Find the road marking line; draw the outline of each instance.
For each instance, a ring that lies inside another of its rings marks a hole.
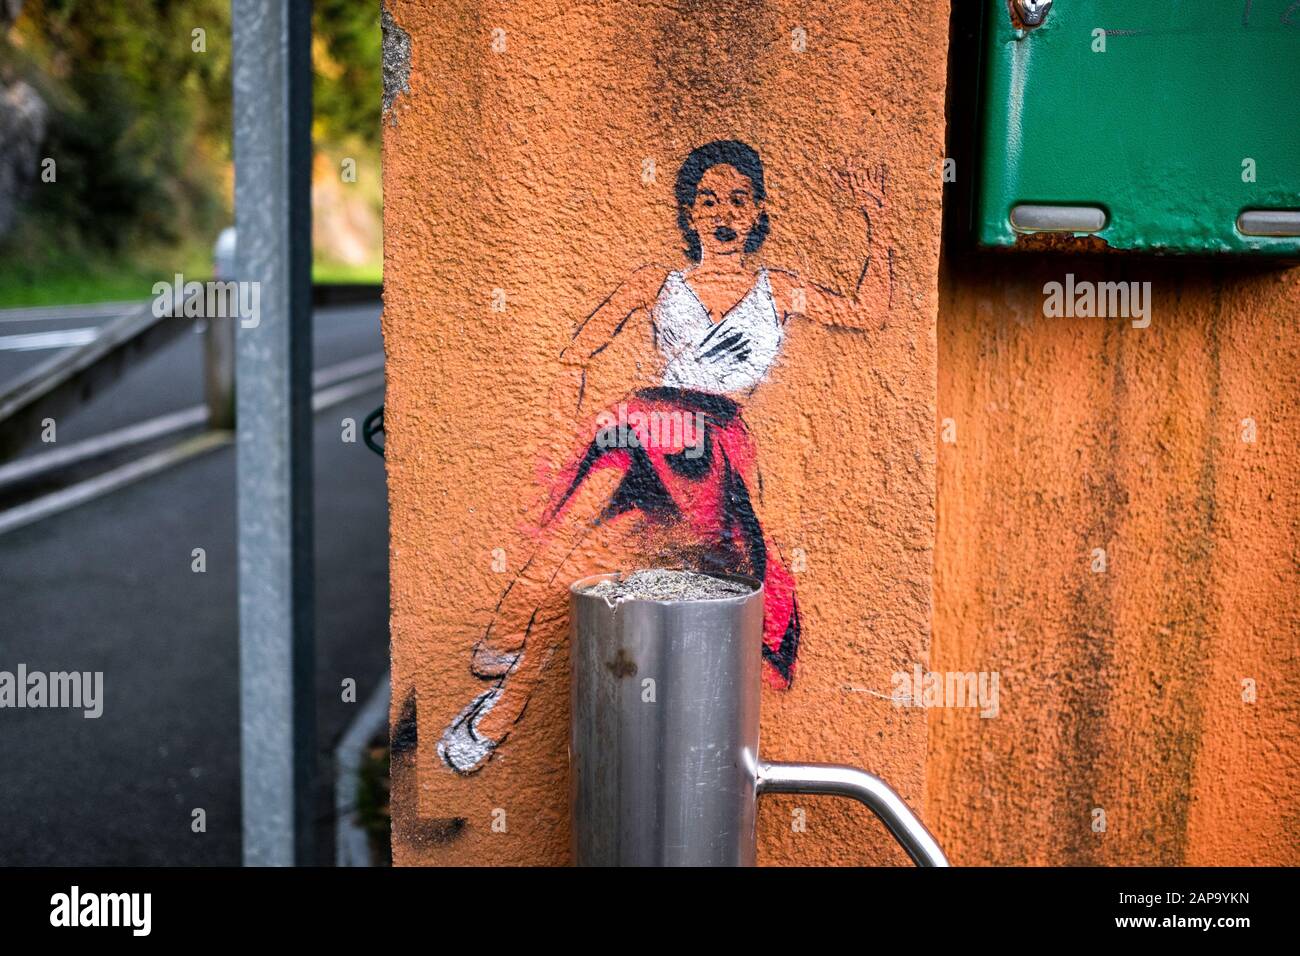
[[[206,405],[196,405],[114,430],[64,447],[27,456],[0,466],[0,490],[19,481],[28,480],[45,472],[153,440],[175,432],[202,425],[208,419]],[[353,382],[347,381],[360,374],[382,369],[384,362],[383,353],[374,353],[318,370],[313,376],[313,410],[318,411],[383,386],[383,375],[371,375]]]
[[[313,388],[319,389],[336,384],[346,379],[383,368],[385,357],[383,353],[379,352],[344,361],[316,372],[313,376]]]
[[[314,393],[312,403],[313,411],[317,412],[332,407],[350,399],[382,388],[385,380],[383,372],[349,381]]]
[[[28,307],[0,310],[0,323],[12,322],[19,323],[53,321],[64,321],[79,319],[109,318],[132,313],[145,304],[148,300],[137,300],[81,305]]]
[[[233,442],[233,432],[208,431],[79,483],[0,512],[0,535],[65,510],[72,508],[203,453]],[[114,438],[122,448],[206,421],[206,406],[194,406],[51,452],[14,462],[0,469],[0,487],[11,471],[25,478],[57,466],[77,461],[104,450]],[[384,387],[385,376],[382,371],[349,380],[313,392],[312,412],[318,412]],[[358,367],[364,363],[373,364],[374,355],[322,369],[315,377],[331,378],[344,366]],[[91,452],[86,452],[83,446],[98,446]]]
[[[102,454],[116,451],[204,423],[207,417],[207,408],[203,404],[188,408],[118,429],[60,448],[22,458],[0,467],[0,488],[38,475],[47,471],[67,466]]]
[[[92,326],[74,329],[0,336],[0,351],[31,351],[64,348],[89,344],[98,337],[100,330]]]
[[[77,506],[206,452],[230,444],[233,440],[233,434],[225,431],[212,431],[183,441],[166,449],[151,454],[59,491],[46,495],[0,513],[0,535],[57,513]]]

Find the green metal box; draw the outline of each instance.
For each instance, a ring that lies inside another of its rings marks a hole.
[[[1095,235],[1114,249],[1196,254],[1238,253],[1300,256],[1300,0],[987,0],[984,12],[975,231],[981,246],[1016,246],[1035,233]]]

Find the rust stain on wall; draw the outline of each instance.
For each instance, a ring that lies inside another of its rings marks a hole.
[[[560,640],[511,710],[504,690],[475,734],[494,743],[456,769],[440,741],[465,707],[493,686],[486,661],[470,670],[513,581],[546,593],[527,636],[563,628],[563,584],[587,574],[664,560],[659,539],[590,534],[530,579],[553,479],[592,436],[582,414],[635,385],[672,384],[650,334],[611,334],[600,362],[576,368],[560,358],[582,319],[644,270],[664,270],[651,300],[680,280],[721,328],[740,294],[772,306],[783,325],[778,355],[741,402],[757,458],[747,487],[774,547],[790,560],[802,629],[795,680],[786,689],[764,688],[762,739],[766,758],[853,762],[889,779],[920,812],[925,812],[926,714],[888,703],[892,673],[927,663],[933,586],[935,357],[940,182],[928,170],[942,149],[947,16],[915,18],[893,3],[532,4],[454,3],[434,10],[392,1],[391,14],[411,38],[411,72],[400,125],[385,130],[385,336],[389,381],[385,416],[391,511],[394,701],[414,746],[394,758],[394,858],[398,864],[564,862],[567,848],[567,650]],[[684,254],[674,187],[683,162],[704,143],[743,140],[762,160],[770,228],[760,248],[746,249],[751,292],[720,272],[712,286]],[[760,805],[760,861],[788,863],[903,863],[906,859],[864,809],[838,801],[775,796]],[[885,192],[868,239],[862,209],[863,190]],[[576,413],[555,398],[576,381],[587,397]],[[593,502],[617,495],[614,475],[588,489]],[[807,812],[806,832],[791,827],[796,805]]]
[[[930,711],[929,804],[940,841],[957,864],[1291,864],[1300,859],[1294,795],[1300,756],[1296,637],[1300,632],[1300,272],[1237,260],[1214,263],[1108,257],[989,257],[943,269],[940,320],[940,417],[955,427],[956,443],[939,442],[935,668],[1001,671],[1000,718],[986,721],[955,711]],[[1068,271],[1085,281],[1151,281],[1151,326],[1137,329],[1125,318],[1046,318],[1043,285],[1062,281]],[[1105,572],[1094,571],[1095,548],[1105,551]],[[1093,829],[1098,809],[1105,811],[1105,832]]]

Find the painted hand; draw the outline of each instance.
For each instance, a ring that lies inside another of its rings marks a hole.
[[[885,162],[865,163],[854,161],[839,167],[833,167],[830,171],[836,185],[850,194],[855,204],[862,212],[869,217],[886,209],[888,186],[888,166]]]

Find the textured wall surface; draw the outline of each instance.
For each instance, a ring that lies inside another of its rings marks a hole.
[[[1295,864],[1300,861],[1296,790],[1300,774],[1300,460],[1300,270],[1270,269],[1244,262],[1186,263],[1109,258],[1005,258],[944,268],[940,320],[940,419],[952,419],[957,441],[938,445],[939,526],[936,568],[935,669],[1000,671],[1000,715],[987,721],[953,710],[930,710],[929,817],[951,858],[963,864]],[[1124,318],[1046,318],[1043,284],[1064,281],[1067,271],[1084,281],[1151,281],[1150,327],[1135,328]],[[1096,548],[1105,549],[1106,571],[1093,571]],[[1257,700],[1243,700],[1246,678],[1255,682]],[[1105,832],[1092,828],[1097,808],[1105,811]]]
[[[550,469],[590,436],[587,423],[557,415],[553,392],[570,372],[559,359],[579,322],[641,267],[684,267],[672,182],[685,155],[707,141],[736,138],[756,148],[766,166],[770,234],[754,261],[847,294],[855,286],[867,247],[858,186],[872,176],[886,203],[873,211],[876,249],[867,283],[877,294],[845,312],[789,320],[778,362],[744,408],[763,480],[755,490],[766,530],[793,568],[804,629],[791,689],[763,688],[762,741],[766,758],[849,761],[883,774],[924,814],[926,714],[889,705],[891,673],[927,663],[933,595],[935,336],[947,18],[889,2],[513,4],[465,1],[431,6],[391,1],[387,21],[392,76],[404,75],[410,92],[394,92],[385,135],[385,336],[388,365],[386,415],[392,538],[395,862],[402,864],[565,862],[567,858],[567,657],[561,639],[509,735],[486,762],[466,774],[450,769],[436,748],[447,728],[486,685],[470,671],[471,651],[493,621],[503,592],[538,545],[532,529]],[[905,858],[866,811],[841,800],[773,797],[760,806],[760,861],[772,863],[904,863]],[[584,541],[558,567],[551,592],[585,573],[658,561],[653,541]],[[650,339],[638,332],[618,337],[614,365],[633,383],[649,382]],[[791,828],[796,805],[808,815],[806,833]],[[542,652],[547,638],[532,634],[527,647]]]
[[[455,773],[436,751],[447,726],[486,685],[468,666],[504,591],[537,548],[535,517],[553,469],[586,433],[581,418],[557,416],[556,382],[572,384],[560,355],[580,321],[642,266],[683,267],[672,189],[681,158],[705,141],[735,137],[755,146],[766,165],[771,233],[757,258],[841,291],[852,287],[864,253],[861,223],[842,173],[886,162],[891,180],[875,237],[893,250],[892,305],[876,303],[846,322],[792,320],[778,365],[744,408],[761,465],[763,523],[787,555],[799,548],[807,563],[794,575],[805,629],[792,689],[762,691],[765,757],[851,761],[887,776],[920,811],[956,863],[1300,863],[1295,793],[1300,776],[1300,460],[1300,272],[1245,263],[1011,256],[939,264],[938,158],[943,148],[947,17],[892,3],[529,4],[453,3],[437,8],[392,1],[387,22],[394,85],[385,143],[387,421],[392,527],[395,860],[401,864],[564,862],[567,858],[567,657],[561,640],[504,743],[473,773]],[[834,801],[778,797],[760,805],[760,861],[770,863],[903,863],[866,811]],[[1043,287],[1069,271],[1082,280],[1151,281],[1151,326],[1139,330],[1122,318],[1045,318]],[[973,708],[893,708],[891,674],[914,667],[999,674],[998,717],[983,720]],[[655,560],[654,541],[585,539],[558,568],[556,580]],[[631,333],[609,351],[624,379],[589,385],[603,397],[651,377],[646,341]],[[791,829],[794,807],[807,809],[807,833]]]

